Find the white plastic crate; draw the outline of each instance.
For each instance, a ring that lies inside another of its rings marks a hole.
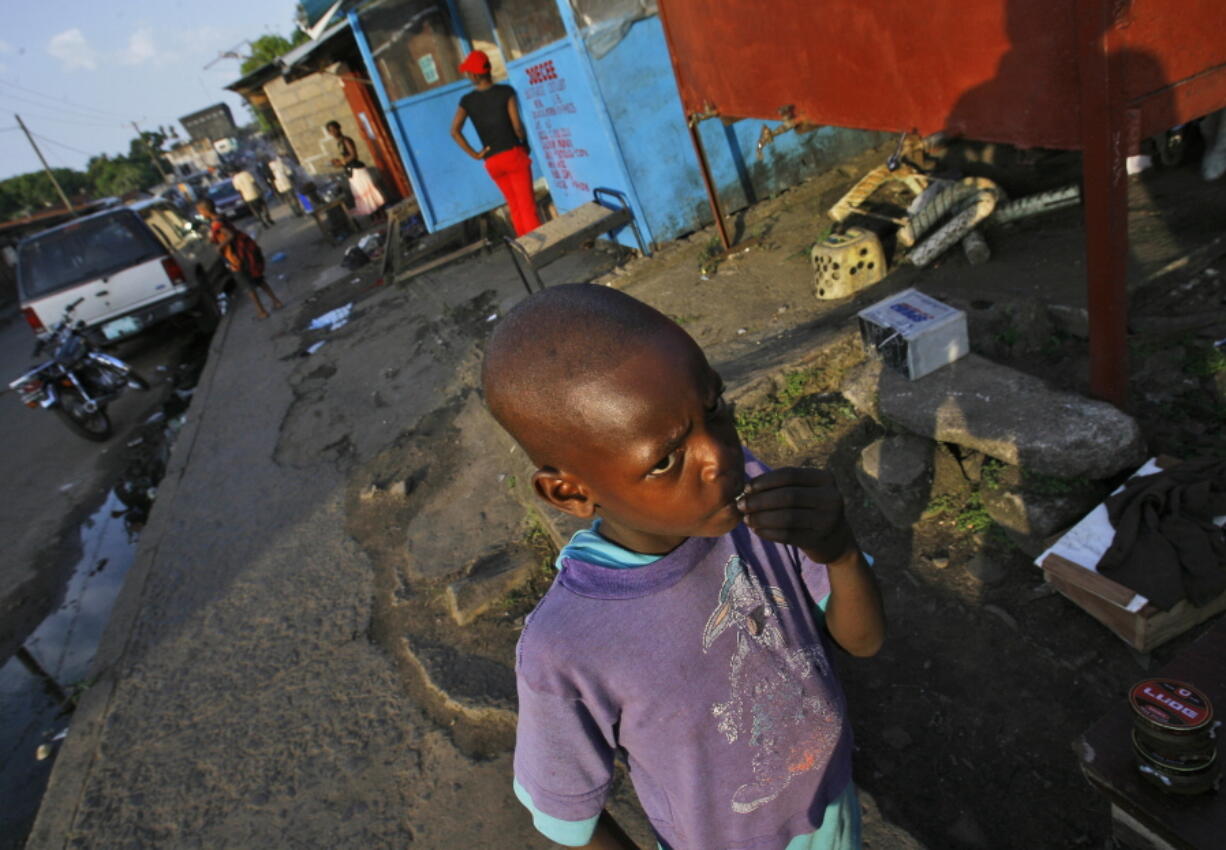
[[[872,356],[880,357],[887,365],[914,380],[956,360],[969,352],[966,314],[912,288],[885,299],[859,312],[858,316],[861,338],[867,352]]]

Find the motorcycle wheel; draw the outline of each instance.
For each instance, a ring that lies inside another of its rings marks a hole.
[[[68,428],[79,436],[98,443],[106,440],[112,435],[112,425],[104,408],[100,408],[91,414],[84,409],[84,400],[74,393],[63,393],[59,404],[52,408]]]
[[[134,370],[130,370],[127,376],[127,385],[133,389],[142,390],[147,390],[151,387],[147,379]]]

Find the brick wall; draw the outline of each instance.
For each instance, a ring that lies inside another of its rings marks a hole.
[[[264,91],[300,164],[308,173],[316,174],[337,172],[329,161],[339,155],[337,144],[326,132],[323,125],[332,120],[338,121],[344,134],[353,138],[358,145],[359,157],[369,162],[370,156],[343,91],[342,85],[337,75],[344,67],[338,64],[329,67],[326,72],[317,73],[290,83],[279,77],[265,85]]]

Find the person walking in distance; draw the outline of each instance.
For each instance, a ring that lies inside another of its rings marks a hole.
[[[296,181],[292,168],[286,161],[283,155],[278,155],[268,162],[268,167],[272,177],[272,187],[279,197],[286,202],[296,216],[303,216],[303,211],[297,193]]]
[[[234,186],[238,191],[246,204],[263,226],[271,227],[274,223],[255,177],[248,171],[244,169],[234,173],[231,179]]]
[[[531,174],[531,158],[514,88],[505,84],[493,84],[491,77],[491,65],[488,55],[482,51],[472,51],[458,67],[476,88],[461,98],[451,126],[451,136],[470,157],[484,161],[487,172],[497,185],[507,202],[516,236],[520,236],[540,226]],[[482,147],[480,151],[474,150],[462,133],[463,125],[471,117]]]
[[[217,246],[227,266],[236,276],[241,284],[245,284],[256,307],[258,319],[266,319],[269,315],[259,296],[259,290],[263,290],[269,297],[274,310],[285,306],[264,279],[264,259],[262,251],[253,239],[219,214],[212,199],[205,199],[197,203],[197,211],[210,222],[209,240]]]

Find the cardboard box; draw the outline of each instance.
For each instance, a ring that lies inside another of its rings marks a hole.
[[[1112,542],[1114,534],[1106,515],[1106,504],[1100,504],[1034,561],[1043,571],[1045,579],[1063,595],[1107,627],[1136,650],[1146,653],[1226,609],[1226,591],[1202,607],[1195,607],[1184,599],[1167,611],[1162,611],[1131,589],[1097,572],[1093,567]],[[1151,474],[1178,463],[1174,458],[1152,458],[1132,476]]]

